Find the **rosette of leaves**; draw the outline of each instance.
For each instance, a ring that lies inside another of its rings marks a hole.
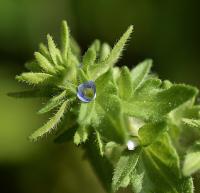
[[[101,182],[107,192],[114,192],[121,188],[130,187],[134,193],[190,193],[194,192],[193,181],[191,175],[200,169],[200,150],[199,146],[200,138],[200,106],[195,103],[198,91],[195,87],[182,84],[173,84],[167,80],[163,81],[150,72],[152,65],[152,60],[148,59],[142,62],[130,70],[125,66],[120,68],[114,66],[120,57],[127,41],[132,33],[133,28],[131,25],[113,47],[96,39],[82,56],[78,45],[70,34],[67,23],[63,20],[61,34],[61,48],[58,48],[50,35],[47,36],[47,46],[40,44],[39,51],[35,53],[35,59],[25,65],[29,72],[25,72],[15,78],[19,81],[26,83],[33,87],[31,90],[8,94],[15,97],[42,97],[46,99],[46,104],[39,110],[39,114],[48,113],[54,113],[48,122],[33,133],[29,138],[35,141],[52,132],[56,135],[55,142],[60,143],[73,140],[75,144],[84,148],[85,152]],[[95,85],[96,98],[87,102],[82,101],[77,97],[79,84],[87,84],[88,80]],[[132,150],[128,150],[127,145],[128,140],[134,142],[138,146]]]

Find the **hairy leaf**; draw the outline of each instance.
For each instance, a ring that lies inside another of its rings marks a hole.
[[[122,103],[124,112],[129,115],[145,119],[146,120],[156,121],[161,120],[163,116],[167,114],[174,109],[196,96],[198,92],[196,88],[190,86],[177,84],[172,86],[168,89],[164,89],[160,88],[162,82],[158,79],[148,79],[137,89],[132,97],[127,101],[123,101]]]
[[[55,96],[49,100],[45,106],[37,112],[40,114],[42,114],[50,111],[61,104],[62,102],[63,104],[66,95],[66,91],[63,91],[63,92],[56,96]]]
[[[167,130],[166,123],[162,122],[158,123],[152,123],[146,124],[140,128],[138,134],[140,141],[141,145],[146,146],[151,144],[155,141],[156,141],[157,138]]]
[[[27,73],[23,73],[19,76],[16,76],[16,78],[19,82],[20,81],[33,85],[42,84],[46,84],[51,82],[53,77],[52,75],[45,73],[41,73],[25,72]]]
[[[110,45],[106,43],[103,43],[101,47],[100,55],[99,60],[102,61],[106,60],[109,55],[110,55],[111,49]]]
[[[45,56],[44,56],[40,53],[39,52],[35,52],[35,57],[40,67],[47,73],[55,74],[55,70],[53,66]]]
[[[182,121],[189,126],[192,127],[200,128],[200,120],[191,119],[183,118]]]
[[[103,74],[111,67],[115,64],[121,55],[123,49],[129,37],[133,30],[133,26],[130,26],[120,39],[116,44],[111,51],[109,56],[103,61],[92,66],[91,66],[90,70],[92,79],[96,79],[97,78],[101,75]]]
[[[86,142],[86,141],[88,138],[88,131],[84,126],[80,126],[76,132],[75,133],[74,138],[74,142],[77,146],[78,145],[82,143]]]
[[[197,142],[196,142],[194,146],[189,150],[185,157],[185,159],[183,165],[183,173],[185,176],[189,176],[194,173],[198,171],[199,169],[200,171],[200,141],[199,141]]]
[[[151,67],[152,67],[152,61],[151,59],[147,59],[140,63],[134,68],[133,68],[131,72],[132,82],[133,85],[132,86],[133,91],[135,91],[141,84],[145,79],[147,76],[149,72]]]
[[[48,133],[50,133],[54,128],[55,130],[55,128],[60,121],[66,110],[67,104],[67,102],[64,102],[59,109],[55,115],[43,126],[34,132],[29,138],[30,140],[34,140],[34,141]]]
[[[66,21],[62,21],[61,32],[61,44],[62,54],[65,61],[67,60],[68,53],[69,49],[70,42],[69,33],[69,29]]]
[[[116,191],[123,185],[124,181],[132,172],[135,169],[137,162],[139,158],[140,152],[140,148],[137,148],[136,150],[129,152],[125,152],[120,158],[116,166],[114,173],[112,184],[113,190]]]
[[[126,66],[122,68],[120,76],[118,80],[118,90],[120,98],[125,99],[123,100],[128,100],[132,95],[132,85],[131,76],[128,68]]]

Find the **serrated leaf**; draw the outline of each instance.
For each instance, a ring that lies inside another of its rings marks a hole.
[[[197,142],[196,142],[194,146],[189,150],[185,157],[183,165],[183,170],[182,168],[184,176],[189,176],[196,172],[200,170],[200,141],[199,141]]]
[[[39,65],[44,71],[48,73],[55,74],[56,72],[52,64],[51,64],[47,58],[40,53],[39,52],[35,52],[35,57]]]
[[[138,148],[131,152],[125,152],[120,158],[116,166],[114,173],[112,184],[113,191],[117,191],[120,187],[124,185],[124,179],[125,179],[130,176],[130,175],[135,168],[140,155],[141,148]]]
[[[192,127],[200,128],[200,120],[191,119],[185,118],[183,118],[182,121],[189,126]]]
[[[165,122],[162,122],[158,123],[152,123],[146,124],[139,129],[138,136],[140,140],[140,144],[144,146],[147,146],[151,144],[155,141],[156,141],[157,138],[167,130],[167,126]]]
[[[106,43],[103,43],[101,47],[100,53],[99,60],[102,61],[106,60],[109,55],[110,55],[111,49],[110,45]]]
[[[86,141],[88,138],[88,130],[83,126],[84,127],[80,126],[75,133],[74,138],[74,142],[77,146],[78,145],[82,143],[86,142]]]
[[[96,79],[103,74],[113,66],[117,61],[121,55],[124,47],[133,30],[133,26],[130,26],[127,30],[122,36],[120,39],[115,45],[111,51],[110,54],[105,60],[94,65],[89,69],[92,79]]]
[[[121,71],[120,76],[118,80],[118,90],[120,98],[125,99],[123,100],[128,100],[132,95],[132,84],[131,77],[129,69],[125,66],[124,66]]]
[[[158,79],[148,79],[137,89],[131,98],[127,101],[122,101],[123,107],[124,112],[129,115],[144,119],[146,120],[157,121],[161,120],[163,116],[164,116],[182,104],[188,101],[197,95],[198,92],[196,88],[190,86],[179,84],[175,84],[168,89],[165,89],[161,88],[161,81]]]
[[[132,84],[132,88],[134,92],[145,79],[150,71],[150,70],[152,66],[152,60],[150,59],[146,59],[148,60],[145,60],[137,65],[136,67],[131,70]]]
[[[180,173],[180,167],[178,154],[177,154],[175,149],[172,144],[170,139],[167,133],[166,133],[161,137],[154,143],[146,148],[142,153],[141,159],[137,162],[143,165],[144,172],[145,172],[143,185],[144,184],[145,184],[142,189],[142,193],[150,192],[159,193],[164,193],[168,192],[173,193],[178,193],[183,192],[192,193],[193,191],[193,187],[191,183],[191,179],[182,177]]]
[[[38,111],[39,114],[43,114],[50,111],[56,107],[62,104],[64,101],[66,95],[66,91],[63,91],[63,92],[56,96],[55,96],[49,100],[45,106]]]
[[[54,130],[57,125],[60,121],[66,110],[67,106],[67,102],[64,102],[59,109],[55,115],[43,126],[34,132],[29,138],[29,139],[34,141],[48,133],[49,133],[53,130]]]
[[[70,35],[69,30],[69,29],[66,21],[62,21],[61,32],[61,44],[62,54],[65,61],[67,61],[68,54],[70,42],[69,33]]]
[[[30,84],[34,85],[41,84],[47,84],[51,82],[53,78],[53,76],[49,74],[45,73],[41,73],[25,72],[27,73],[23,73],[19,76],[16,76],[16,78],[19,82],[20,81]]]

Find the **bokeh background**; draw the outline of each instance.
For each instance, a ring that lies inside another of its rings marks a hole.
[[[36,0],[0,0],[0,192],[5,193],[77,193],[81,192],[92,193],[99,193],[104,192],[86,160],[84,160],[82,151],[69,143],[62,145],[56,145],[51,141],[44,140],[39,143],[33,144],[28,141],[27,137],[33,130],[41,125],[45,117],[38,116],[36,113],[42,101],[29,99],[23,100],[18,100],[7,97],[6,93],[12,91],[18,91],[25,88],[14,80],[15,75],[23,71],[25,62],[33,57],[33,52],[37,49],[38,43],[45,40],[47,32],[51,34],[58,40],[61,20],[66,18],[71,28],[71,32],[80,44],[83,52],[93,39],[97,38],[109,42],[112,46],[130,24],[134,24],[134,33],[127,49],[124,53],[124,57],[120,60],[119,64],[131,67],[146,58],[152,58],[154,61],[153,71],[159,74],[162,79],[169,79],[173,82],[192,84],[200,88],[200,64],[199,59],[200,43],[199,39],[200,29],[200,22],[199,5],[198,0],[168,0],[164,1],[152,0]]]

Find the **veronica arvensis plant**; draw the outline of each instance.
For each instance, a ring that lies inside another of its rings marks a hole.
[[[95,40],[82,57],[78,45],[69,33],[67,23],[63,20],[61,35],[61,48],[58,48],[50,35],[47,36],[47,46],[40,44],[39,51],[35,53],[35,59],[25,64],[29,72],[25,72],[15,78],[19,81],[28,84],[34,88],[26,91],[8,94],[14,97],[43,97],[47,99],[46,105],[39,110],[39,114],[56,111],[47,123],[34,132],[29,138],[35,141],[55,130],[55,142],[60,143],[70,140],[84,148],[87,156],[106,191],[111,192],[117,191],[120,187],[124,188],[130,185],[134,193],[192,193],[194,189],[191,175],[200,169],[200,106],[194,102],[198,93],[197,88],[182,84],[172,84],[169,80],[162,81],[155,75],[149,74],[152,64],[152,60],[148,59],[142,62],[130,70],[125,66],[121,68],[114,66],[121,55],[125,45],[132,32],[133,26],[129,27],[116,44],[111,48],[109,44]],[[65,119],[67,123],[61,127],[56,126]]]

